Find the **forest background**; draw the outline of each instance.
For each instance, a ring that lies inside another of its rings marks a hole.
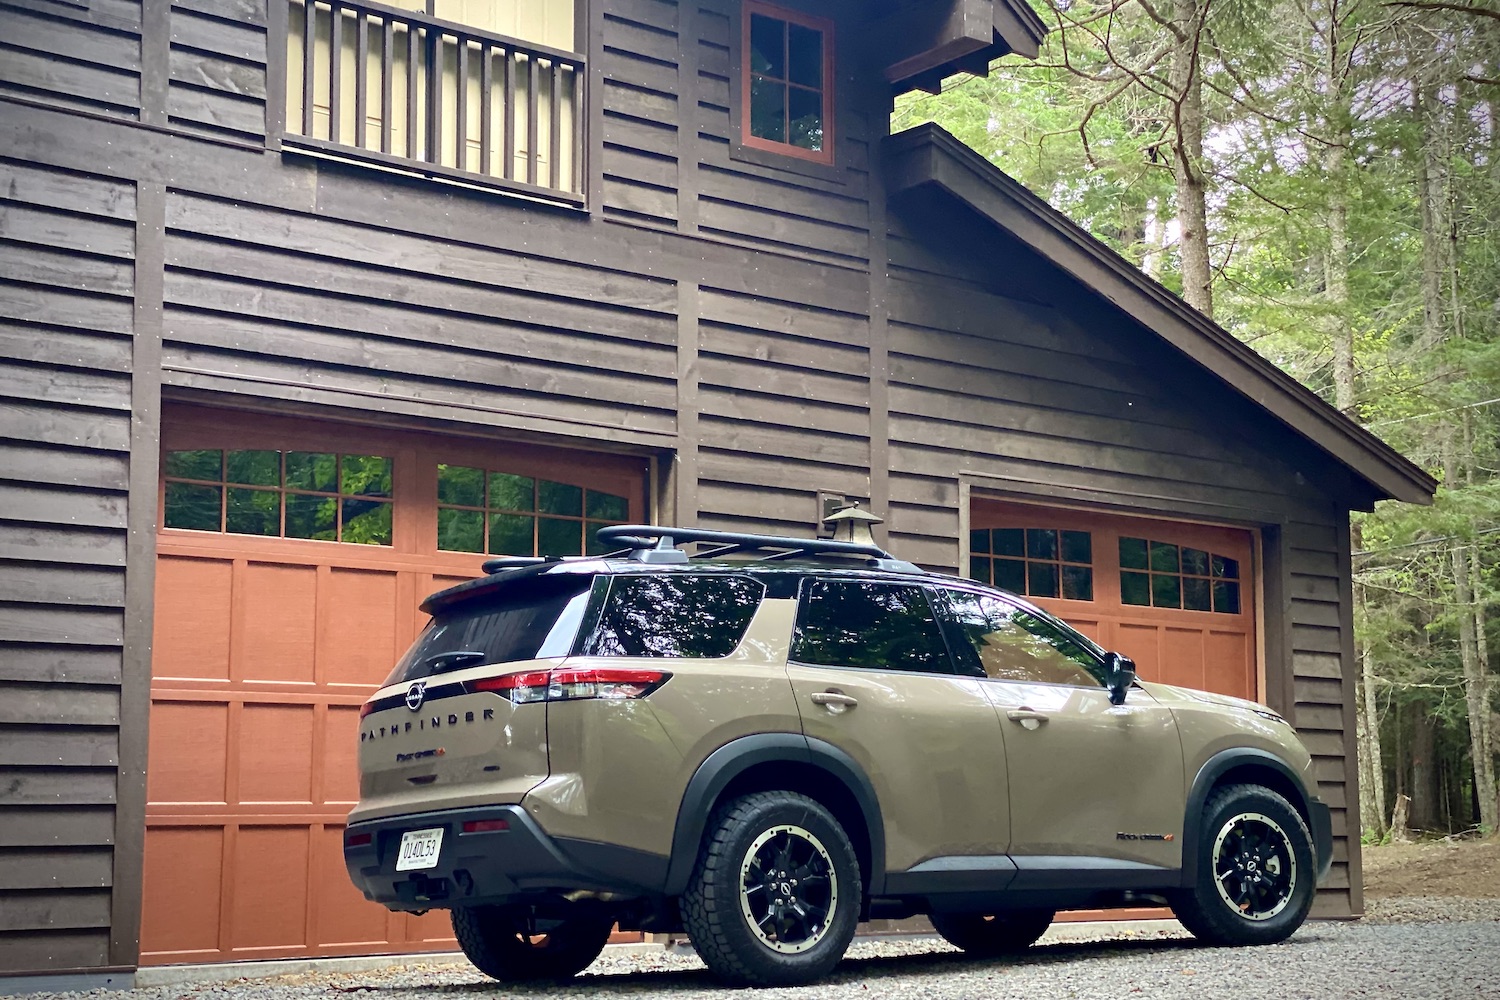
[[[1386,503],[1354,523],[1361,825],[1368,841],[1419,830],[1449,833],[1500,828],[1496,775],[1500,746],[1500,679],[1490,659],[1500,637],[1500,225],[1500,6],[1491,0],[1030,0],[1051,30],[1037,61],[1001,60],[986,77],[953,77],[940,95],[913,94],[898,100],[892,131],[934,120],[1337,407],[1441,479],[1433,507]]]

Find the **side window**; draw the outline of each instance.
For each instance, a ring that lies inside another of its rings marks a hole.
[[[833,161],[831,109],[832,100],[832,22],[754,0],[745,0],[742,34],[742,79],[744,106],[742,110],[741,141],[749,147],[826,164]]]
[[[952,666],[946,646],[923,587],[863,581],[811,580],[804,584],[791,655],[792,660],[814,665],[926,672],[952,673]]]
[[[727,656],[738,647],[765,593],[762,584],[743,577],[674,575],[615,576],[598,626],[583,649],[584,655],[645,657],[716,658]]]
[[[947,591],[947,599],[954,618],[955,630],[961,632],[985,676],[995,679],[1089,687],[1097,687],[1102,683],[1095,658],[1078,641],[1048,621],[998,599],[961,591]]]

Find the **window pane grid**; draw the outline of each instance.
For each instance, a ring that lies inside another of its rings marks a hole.
[[[165,484],[164,527],[223,533],[388,546],[392,544],[392,509],[393,463],[389,457],[340,453],[317,453],[260,449],[199,449],[167,452],[163,466]]]
[[[1052,528],[995,528],[971,530],[970,576],[978,581],[1005,589],[1022,596],[1092,601],[1092,537],[1089,532]]]
[[[1191,547],[1140,538],[1120,537],[1121,597],[1124,604],[1238,615],[1241,611],[1239,560]]]
[[[820,160],[828,157],[828,99],[826,77],[829,32],[826,24],[810,24],[772,8],[748,10],[742,54],[746,84],[744,122],[746,138]]]
[[[574,556],[602,552],[594,536],[598,528],[627,521],[629,502],[623,497],[590,488],[490,469],[442,464],[438,465],[438,549],[494,555],[537,556]]]

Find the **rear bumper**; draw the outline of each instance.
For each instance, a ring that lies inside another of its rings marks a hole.
[[[1333,858],[1333,841],[1330,806],[1313,796],[1309,802],[1311,829],[1317,861],[1318,883],[1322,882],[1330,871]]]
[[[345,832],[345,861],[350,878],[365,897],[390,909],[411,911],[513,902],[519,899],[580,890],[636,896],[658,893],[665,877],[667,859],[620,847],[550,838],[519,804],[413,814],[350,824]],[[427,870],[398,872],[394,869],[403,833],[437,828],[444,830],[437,866]],[[462,830],[466,822],[503,820],[508,829],[466,834]],[[369,834],[369,841],[352,847],[350,841],[359,839]]]

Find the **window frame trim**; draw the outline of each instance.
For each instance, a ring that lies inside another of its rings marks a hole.
[[[737,153],[751,152],[789,160],[804,166],[831,168],[836,166],[835,148],[838,135],[836,123],[835,25],[833,19],[820,17],[763,0],[743,0],[738,33],[734,49],[738,64],[733,75],[737,91],[733,97],[737,107],[732,111]],[[816,151],[756,136],[751,132],[751,72],[749,55],[751,17],[756,13],[820,32],[823,40],[823,68],[821,94],[824,137],[823,149]]]

